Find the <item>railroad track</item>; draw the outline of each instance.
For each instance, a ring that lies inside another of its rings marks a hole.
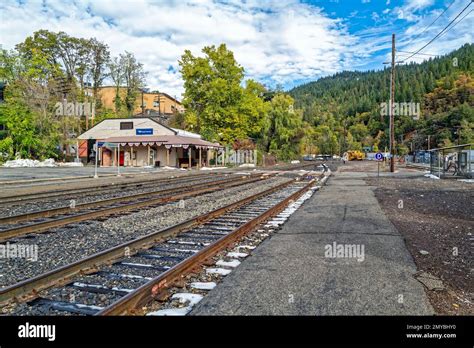
[[[292,164],[280,166],[265,167],[261,169],[268,170],[283,171],[292,170],[305,169],[303,168],[313,167],[313,168],[320,164],[325,163],[323,162],[314,162],[310,163],[306,163],[296,164],[290,165]]]
[[[215,173],[198,173],[198,174],[178,176],[172,178],[150,179],[114,184],[116,183],[109,183],[98,186],[92,186],[84,188],[55,190],[52,192],[46,192],[26,194],[5,198],[0,198],[0,206],[10,206],[13,204],[23,204],[29,202],[34,202],[40,200],[59,198],[75,195],[85,194],[84,196],[96,195],[102,193],[109,193],[111,190],[116,191],[120,191],[126,189],[131,189],[142,188],[149,185],[153,186],[170,184],[182,182],[188,182],[202,180],[202,177],[207,177],[211,175],[219,176],[223,174]]]
[[[19,302],[11,314],[18,313],[18,308],[27,308],[27,315],[55,314],[104,315],[129,314],[134,313],[184,276],[204,263],[217,253],[234,243],[257,226],[283,210],[291,200],[296,200],[314,185],[315,179],[309,181],[289,181],[221,208],[95,254],[84,259],[10,286],[0,290],[0,303],[4,305]]]
[[[31,193],[27,194],[17,195],[13,197],[4,197],[0,198],[0,207],[5,206],[10,206],[13,204],[21,204],[29,202],[35,202],[39,200],[58,198],[63,198],[68,196],[84,194],[84,196],[89,196],[101,193],[108,193],[112,190],[118,191],[126,189],[142,188],[145,185],[159,185],[170,184],[182,181],[189,182],[195,180],[197,181],[204,177],[213,175],[218,176],[224,175],[222,173],[212,172],[207,172],[205,173],[198,173],[190,175],[183,175],[172,178],[153,179],[139,180],[127,183],[109,183],[96,186],[92,186],[84,188],[68,189],[56,189],[52,192]],[[302,168],[306,168],[311,166],[315,166],[315,162],[310,164],[290,165],[277,167],[263,168],[267,170],[293,170]]]
[[[268,176],[245,176],[247,177],[234,176],[208,182],[202,182],[198,184],[190,184],[183,186],[174,188],[136,194],[120,197],[102,200],[78,205],[73,208],[69,207],[54,208],[30,213],[0,218],[0,241],[22,236],[32,233],[41,233],[54,228],[93,219],[103,218],[120,213],[132,212],[145,207],[154,207],[161,204],[172,202],[202,194],[214,192],[223,188],[228,188],[262,180],[268,177]]]

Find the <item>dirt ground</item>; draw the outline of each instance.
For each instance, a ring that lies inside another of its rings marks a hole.
[[[425,284],[425,290],[436,313],[448,315],[459,315],[474,314],[473,248],[474,244],[474,184],[451,180],[436,180],[423,177],[423,172],[412,169],[397,168],[399,172],[390,177],[384,176],[376,178],[377,164],[373,162],[352,162],[340,167],[339,171],[348,171],[369,172],[371,176],[366,180],[368,184],[375,187],[374,192],[383,210],[404,238],[408,249],[412,255],[417,266],[419,275],[427,276],[442,286],[433,287]]]

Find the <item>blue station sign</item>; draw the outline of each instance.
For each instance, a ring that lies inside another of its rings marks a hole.
[[[153,135],[153,128],[136,128],[136,135]]]

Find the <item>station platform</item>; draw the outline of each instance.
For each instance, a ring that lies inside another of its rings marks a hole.
[[[363,181],[367,174],[358,172],[335,172],[329,179],[327,184],[294,213],[278,232],[264,242],[193,309],[190,315],[432,315],[434,312],[424,291],[423,285],[413,277],[416,267],[401,236],[382,211],[370,187]],[[340,250],[339,245],[359,246],[358,257],[350,257],[346,254],[331,253],[332,249]]]

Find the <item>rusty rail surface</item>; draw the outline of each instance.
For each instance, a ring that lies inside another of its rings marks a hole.
[[[163,273],[100,311],[95,315],[127,315],[136,313],[138,308],[141,308],[158,296],[169,287],[187,274],[191,272],[211,258],[220,251],[231,245],[248,233],[263,222],[282,211],[290,201],[297,199],[313,185],[314,179],[301,189],[296,192],[257,217],[246,223],[227,235],[224,236],[214,243],[206,247]]]
[[[175,182],[179,182],[180,180],[191,181],[194,179],[199,180],[200,177],[205,176],[209,176],[209,174],[218,175],[223,175],[223,173],[198,173],[190,175],[182,175],[171,178],[155,178],[143,180],[139,180],[130,182],[122,182],[117,184],[113,183],[104,183],[101,185],[90,186],[85,188],[65,189],[43,192],[18,195],[9,197],[0,197],[0,206],[11,204],[22,203],[34,201],[41,199],[55,198],[69,195],[92,192],[93,189],[95,193],[107,191],[111,189],[120,189],[149,184],[153,184],[162,185]]]
[[[17,283],[7,287],[0,289],[0,305],[4,305],[10,302],[15,301],[21,302],[36,297],[39,291],[46,289],[55,285],[66,284],[74,275],[92,273],[98,269],[99,265],[110,264],[115,260],[126,256],[136,254],[139,250],[148,249],[158,242],[165,239],[176,235],[182,231],[193,227],[215,218],[252,201],[264,196],[280,190],[294,182],[294,180],[288,181],[266,190],[225,206],[175,225],[171,226],[133,240],[94,254],[81,260],[55,269],[45,273]]]
[[[80,210],[109,204],[131,199],[137,199],[153,195],[166,194],[193,187],[201,187],[206,185],[222,183],[240,179],[235,176],[232,178],[223,178],[218,180],[195,184],[187,182],[186,180],[185,185],[168,189],[163,189],[152,191],[111,198],[78,204],[73,208],[68,206],[43,210],[22,214],[0,217],[0,224],[7,224],[11,223],[31,220],[40,217],[48,217]]]
[[[257,181],[264,180],[261,176],[248,177],[250,178],[234,177],[214,182],[210,182],[153,192],[143,193],[88,203],[78,206],[82,209],[123,201],[145,197],[152,194],[165,194],[168,196],[148,199],[144,201],[134,202],[118,206],[108,207],[93,211],[85,212],[48,221],[39,222],[35,223],[11,228],[0,231],[0,242],[11,238],[33,233],[39,233],[44,232],[52,228],[63,226],[69,224],[101,217],[162,203],[167,203],[197,195],[214,192],[224,187],[228,188]],[[73,212],[78,208],[72,209],[68,207],[52,209],[52,214],[49,209],[41,212],[26,214],[25,215],[37,217],[46,217],[52,215],[56,215],[62,212]],[[191,190],[179,193],[182,189],[191,188]]]

